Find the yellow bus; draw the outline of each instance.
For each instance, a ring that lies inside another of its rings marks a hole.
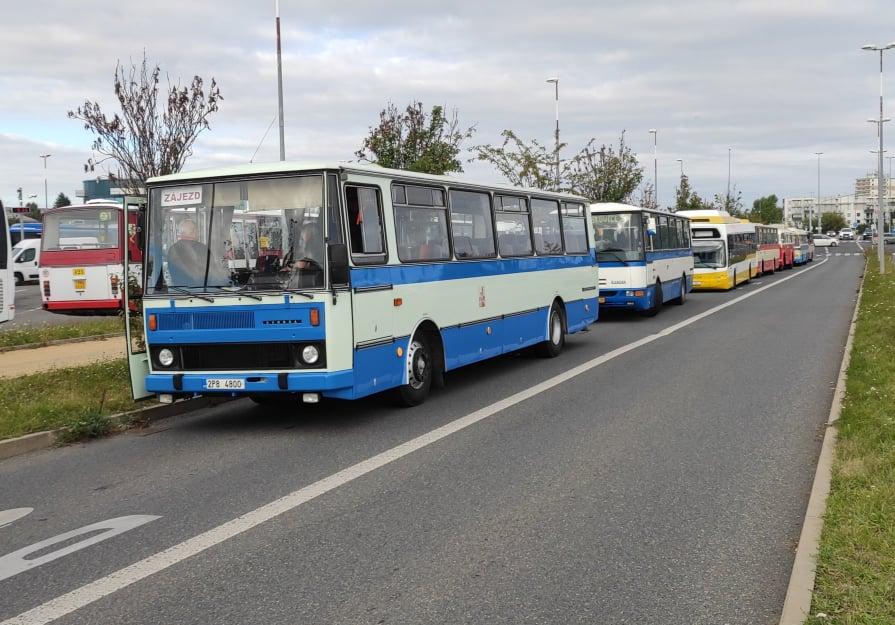
[[[693,286],[694,290],[728,290],[748,281],[753,277],[758,269],[756,231],[755,224],[743,221],[723,211],[717,210],[679,211],[679,214],[690,219],[691,234],[694,258],[694,273]]]

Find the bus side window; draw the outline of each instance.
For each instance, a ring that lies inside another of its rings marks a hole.
[[[378,189],[369,187],[346,186],[345,190],[347,210],[349,234],[353,262],[357,264],[378,264],[386,262],[387,258],[385,247],[380,195]]]
[[[339,197],[339,190],[338,177],[333,174],[327,174],[327,242],[331,244],[343,242],[343,236]]]
[[[566,254],[582,254],[587,253],[588,247],[586,235],[585,217],[584,205],[576,203],[562,203],[562,219],[564,246]]]

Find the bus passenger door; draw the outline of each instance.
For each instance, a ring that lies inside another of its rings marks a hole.
[[[123,265],[124,286],[123,290],[127,353],[133,400],[145,399],[153,395],[146,390],[146,378],[149,373],[149,363],[143,319],[142,290],[142,259],[146,203],[142,198],[126,198],[124,202],[127,226],[127,240]]]

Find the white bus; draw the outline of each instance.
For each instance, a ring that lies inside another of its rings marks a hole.
[[[447,370],[531,346],[545,356],[557,356],[568,334],[583,330],[597,318],[598,277],[585,199],[573,195],[469,183],[463,180],[360,165],[273,163],[178,174],[149,180],[143,276],[143,304],[148,352],[147,391],[167,400],[197,394],[247,395],[261,404],[276,399],[315,402],[324,397],[354,399],[394,388],[399,402],[411,406],[424,400],[432,384],[440,385]],[[249,244],[233,224],[257,223],[258,242]],[[237,249],[250,250],[238,258]]]
[[[598,203],[589,206],[594,233],[594,240],[600,272],[600,306],[637,310],[648,316],[655,315],[668,300],[682,305],[692,287],[694,264],[690,238],[689,219],[680,215],[619,203]]]
[[[694,259],[694,290],[728,290],[734,288],[739,284],[747,282],[757,273],[757,244],[755,224],[746,222],[730,215],[726,211],[714,210],[692,210],[678,213],[690,217]]]
[[[14,307],[15,285],[12,251],[9,229],[5,223],[0,236],[0,322],[4,322],[12,320],[14,316]],[[5,209],[0,211],[5,222],[6,218]]]

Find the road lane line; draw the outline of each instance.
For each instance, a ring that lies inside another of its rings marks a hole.
[[[514,394],[369,458],[175,545],[4,621],[0,625],[44,625],[62,617],[256,527],[331,491],[480,422],[524,401],[534,397],[625,354],[669,335],[767,290],[785,283],[825,264],[829,260],[825,259],[820,262],[705,311],[633,342],[612,350],[520,392]]]

